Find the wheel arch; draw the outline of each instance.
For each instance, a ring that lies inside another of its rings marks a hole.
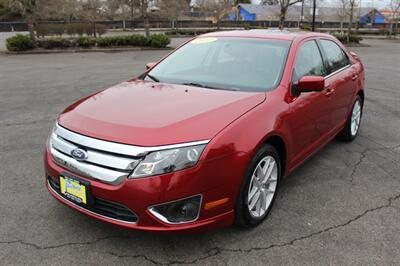
[[[287,149],[286,144],[283,138],[280,136],[276,134],[271,135],[267,136],[263,142],[263,144],[269,144],[273,146],[277,151],[280,158],[280,160],[282,175],[280,176],[284,177],[287,163]]]
[[[361,89],[357,92],[357,95],[359,95],[362,101],[362,105],[364,105],[365,97],[364,91],[365,90]]]

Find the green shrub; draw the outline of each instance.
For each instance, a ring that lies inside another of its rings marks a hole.
[[[167,47],[170,43],[170,38],[167,36],[163,34],[154,34],[149,37],[150,41],[150,46],[158,48],[163,48]]]
[[[348,43],[347,39],[347,35],[348,34],[344,33],[335,32],[331,34],[343,43]],[[351,36],[350,34],[349,42],[352,43],[360,43],[360,42],[362,39],[363,38],[357,35],[353,34]]]
[[[49,36],[62,36],[63,34],[67,34],[71,36],[75,35],[82,36],[85,34],[88,36],[93,36],[94,31],[94,27],[92,23],[72,23],[68,24],[40,24],[35,27],[38,36],[42,37]],[[106,33],[108,28],[106,25],[100,24],[95,24],[96,33],[100,36]]]
[[[6,42],[6,46],[9,51],[26,51],[35,48],[35,44],[34,43],[30,38],[31,37],[24,35],[18,34],[14,36],[7,39]]]
[[[142,35],[134,34],[135,35],[123,36],[114,36],[100,37],[96,39],[97,46],[101,47],[124,46],[150,46],[159,48],[163,48],[167,46],[170,42],[170,38],[166,35],[160,34],[151,35],[150,37],[146,37]]]
[[[112,41],[110,37],[100,37],[96,39],[97,46],[102,47],[108,47],[112,46]]]
[[[219,30],[213,29],[174,29],[175,30],[170,30],[165,32],[166,35],[173,36],[177,35],[190,36],[195,36],[207,33],[218,31]],[[251,27],[248,25],[244,25],[245,30],[246,29],[248,29]]]
[[[44,49],[63,48],[68,48],[73,46],[73,44],[69,39],[63,38],[51,38],[47,39],[37,40],[38,47],[44,48]]]
[[[135,35],[119,36],[113,36],[99,37],[96,39],[89,37],[79,37],[74,39],[58,37],[42,39],[38,39],[35,43],[30,40],[29,36],[19,35],[7,39],[7,48],[11,51],[22,51],[32,49],[37,46],[41,48],[48,49],[60,48],[61,49],[72,47],[90,48],[96,45],[100,47],[139,46],[144,47],[149,46],[157,48],[166,48],[170,42],[170,38],[163,34],[156,34],[146,37],[142,35],[134,34]]]
[[[129,36],[108,36],[106,37],[100,37],[96,39],[97,45],[100,47],[106,47],[119,46],[123,46],[130,45],[129,38]]]
[[[75,40],[76,46],[84,48],[89,48],[95,45],[96,43],[97,42],[93,39],[89,37],[79,37]]]
[[[136,35],[138,34],[129,36],[130,41],[130,45],[135,46],[149,46],[150,44],[150,39],[147,37],[143,35]]]
[[[304,24],[302,25],[301,26],[301,30],[306,31],[311,31],[312,29],[312,27],[310,25]]]

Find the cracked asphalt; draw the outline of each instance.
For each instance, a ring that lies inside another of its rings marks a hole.
[[[42,155],[46,138],[58,113],[77,98],[127,79],[143,70],[146,62],[154,61],[164,55],[166,51],[150,51],[119,53],[62,54],[42,55],[0,56],[0,265],[28,264],[35,265],[81,264],[160,265],[194,264],[207,265],[319,265],[324,264],[343,265],[365,264],[394,265],[400,261],[400,42],[367,40],[371,47],[353,48],[366,64],[366,103],[360,134],[353,143],[332,142],[282,182],[281,189],[269,218],[259,227],[249,230],[230,227],[209,233],[193,235],[177,235],[128,231],[90,219],[56,202],[45,190]]]

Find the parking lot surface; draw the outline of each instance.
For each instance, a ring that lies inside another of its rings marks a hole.
[[[80,97],[127,79],[142,71],[146,62],[155,61],[164,55],[167,51],[144,51],[140,52],[0,56],[0,265],[19,264],[94,264],[116,264],[163,265],[186,264],[215,265],[242,265],[289,264],[296,265],[347,264],[399,264],[400,257],[400,42],[369,40],[370,47],[354,48],[366,65],[366,96],[365,109],[360,134],[353,143],[332,142],[282,182],[281,189],[269,218],[257,228],[247,230],[231,227],[205,234],[189,235],[177,235],[128,231],[93,220],[60,204],[49,195],[45,188],[42,156],[45,142],[58,112]]]

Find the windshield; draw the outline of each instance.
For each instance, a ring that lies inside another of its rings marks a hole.
[[[176,84],[184,84],[208,88],[247,91],[264,91],[272,89],[277,86],[280,81],[290,44],[290,41],[243,38],[227,38],[202,37],[193,40],[182,47],[162,61],[148,73],[144,80],[150,80]]]

